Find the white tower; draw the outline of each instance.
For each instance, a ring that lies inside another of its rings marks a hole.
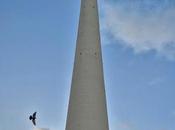
[[[70,98],[66,126],[66,130],[108,130],[108,120],[107,113],[106,100],[104,84],[102,58],[100,41],[99,24],[99,20],[98,11],[97,0],[81,0],[81,8],[79,26],[78,34],[76,51],[72,82]]]

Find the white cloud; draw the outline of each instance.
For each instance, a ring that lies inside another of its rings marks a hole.
[[[102,20],[102,27],[103,31],[108,33],[117,41],[122,41],[117,43],[123,44],[128,47],[133,48],[136,53],[147,52],[152,50],[156,52],[157,52],[157,54],[165,56],[170,59],[175,59],[175,8],[172,7],[160,9],[160,6],[158,9],[160,10],[147,11],[143,11],[143,7],[142,3],[136,4],[137,5],[132,4],[131,8],[127,5],[124,6],[119,3],[115,4],[105,3],[106,6],[103,9],[104,12]],[[108,40],[110,41],[109,37]]]

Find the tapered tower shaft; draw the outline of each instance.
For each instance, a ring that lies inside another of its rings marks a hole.
[[[106,100],[104,84],[102,58],[100,41],[99,24],[99,18],[98,13],[97,0],[81,0],[81,8],[79,25],[77,42],[75,58],[73,74],[69,104],[68,111],[66,126],[66,130],[108,130],[108,122],[107,113]]]

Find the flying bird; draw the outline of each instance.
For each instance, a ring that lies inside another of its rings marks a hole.
[[[33,125],[37,126],[36,125],[36,113],[38,112],[34,112],[32,116],[31,114],[29,117],[30,120],[32,120]]]

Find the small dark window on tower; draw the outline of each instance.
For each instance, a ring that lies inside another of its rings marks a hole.
[[[92,7],[95,8],[95,6]]]
[[[94,54],[97,55],[96,51]]]
[[[82,52],[80,52],[80,55],[82,55]]]

